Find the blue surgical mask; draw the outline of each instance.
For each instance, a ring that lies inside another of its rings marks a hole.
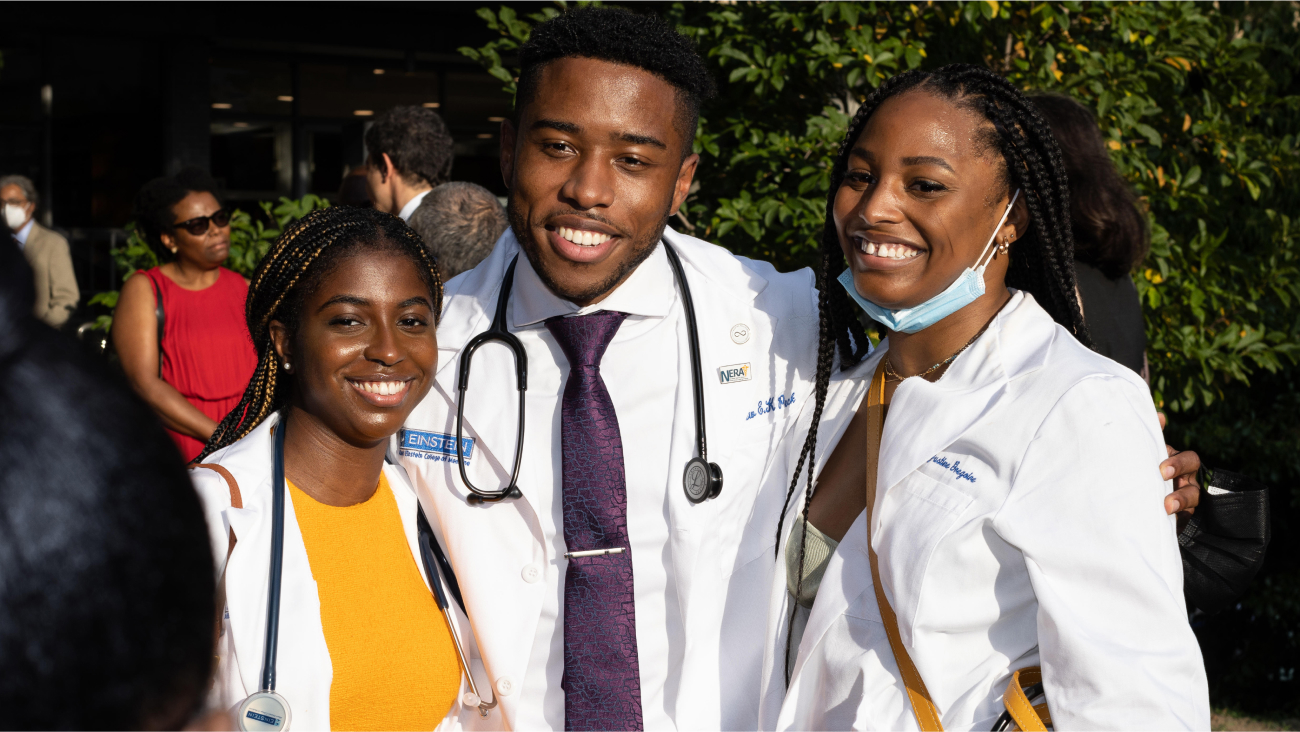
[[[992,256],[985,258],[989,253],[1018,196],[1018,188],[996,226],[991,238],[977,260],[974,268],[968,266],[947,289],[930,299],[914,307],[900,310],[890,310],[879,306],[863,298],[855,289],[852,269],[846,269],[837,279],[856,303],[872,318],[892,331],[906,333],[915,333],[945,318],[972,303],[985,293],[984,273]]]

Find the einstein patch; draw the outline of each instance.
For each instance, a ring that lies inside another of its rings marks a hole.
[[[457,462],[456,440],[453,435],[441,433],[407,429],[402,429],[399,434],[398,452],[400,456],[445,462]],[[465,464],[470,463],[474,447],[474,438],[467,437],[462,439],[462,448]]]

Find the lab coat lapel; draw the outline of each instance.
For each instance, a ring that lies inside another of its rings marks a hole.
[[[873,530],[878,529],[881,505],[885,492],[950,444],[997,404],[1012,378],[1037,368],[1045,361],[1052,334],[1049,330],[1028,338],[1004,338],[1007,328],[1044,330],[1045,326],[1032,317],[1032,308],[1022,307],[1029,294],[1015,292],[1009,302],[993,320],[984,334],[954,361],[942,378],[936,384],[917,378],[906,379],[897,389],[891,401],[882,437]],[[1026,345],[1015,351],[1017,342]]]
[[[240,483],[244,507],[227,509],[227,517],[237,542],[226,570],[226,593],[239,673],[246,695],[259,690],[266,627],[272,526],[272,495],[271,476],[273,453],[271,428],[279,419],[273,416],[260,425],[237,453],[228,454],[222,461]],[[285,497],[283,566],[276,675],[276,690],[288,700],[293,714],[293,726],[302,729],[329,728],[329,681],[332,677],[332,667],[320,620],[319,597],[290,495]]]
[[[768,636],[770,640],[765,649],[760,715],[761,729],[773,729],[784,697],[785,640],[788,634],[791,599],[788,592],[785,553],[795,520],[802,512],[806,478],[809,470],[815,479],[824,466],[838,439],[852,419],[869,385],[870,378],[886,349],[880,348],[846,372],[837,372],[832,378],[819,427],[818,449],[814,452],[814,464],[804,468],[786,513],[769,599]],[[801,649],[812,648],[843,610],[843,606],[825,607],[839,602],[834,598],[819,595],[805,630],[802,645],[791,652],[801,657]],[[782,473],[765,475],[764,484],[788,485],[804,441],[791,439],[784,442],[784,459],[773,461],[772,469],[779,469]],[[800,414],[794,435],[806,435],[811,425],[813,407],[807,406]],[[807,403],[815,401],[810,393]]]
[[[681,485],[686,456],[696,454],[696,442],[693,371],[689,350],[690,339],[684,312],[678,323],[678,380],[671,455],[682,464],[669,466],[669,510],[672,532],[674,576],[689,647],[696,584],[719,582],[726,547],[734,554],[736,537],[724,535],[723,526],[743,526],[745,516],[728,523],[727,510],[740,489],[740,475],[729,475],[725,466],[734,464],[736,405],[724,404],[727,395],[719,393],[717,367],[728,363],[750,362],[767,358],[777,319],[752,308],[753,299],[768,285],[766,280],[754,274],[747,278],[745,265],[727,253],[720,257],[715,248],[665,228],[664,238],[679,253],[696,311],[704,391],[708,460],[724,467],[724,488],[719,497],[696,505],[689,502]],[[749,325],[753,332],[742,348],[733,343],[726,329],[739,322]],[[748,285],[738,287],[734,283],[748,280]]]

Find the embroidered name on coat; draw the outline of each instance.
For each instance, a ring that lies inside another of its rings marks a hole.
[[[752,419],[760,415],[771,413],[790,406],[796,402],[795,393],[791,392],[789,396],[781,395],[764,401],[760,400],[757,404],[757,409],[748,413],[746,417],[746,421]]]
[[[972,483],[976,482],[975,476],[970,472],[960,469],[960,461],[954,461],[950,463],[946,458],[937,455],[932,457],[929,461],[942,467],[956,475],[959,480],[966,480]]]

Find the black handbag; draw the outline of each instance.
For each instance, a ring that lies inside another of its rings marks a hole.
[[[1211,471],[1208,483],[1203,480],[1199,504],[1178,537],[1184,576],[1184,594],[1187,601],[1204,612],[1213,614],[1228,607],[1242,595],[1261,567],[1270,538],[1270,512],[1268,491],[1265,486],[1243,475],[1220,469]]]

